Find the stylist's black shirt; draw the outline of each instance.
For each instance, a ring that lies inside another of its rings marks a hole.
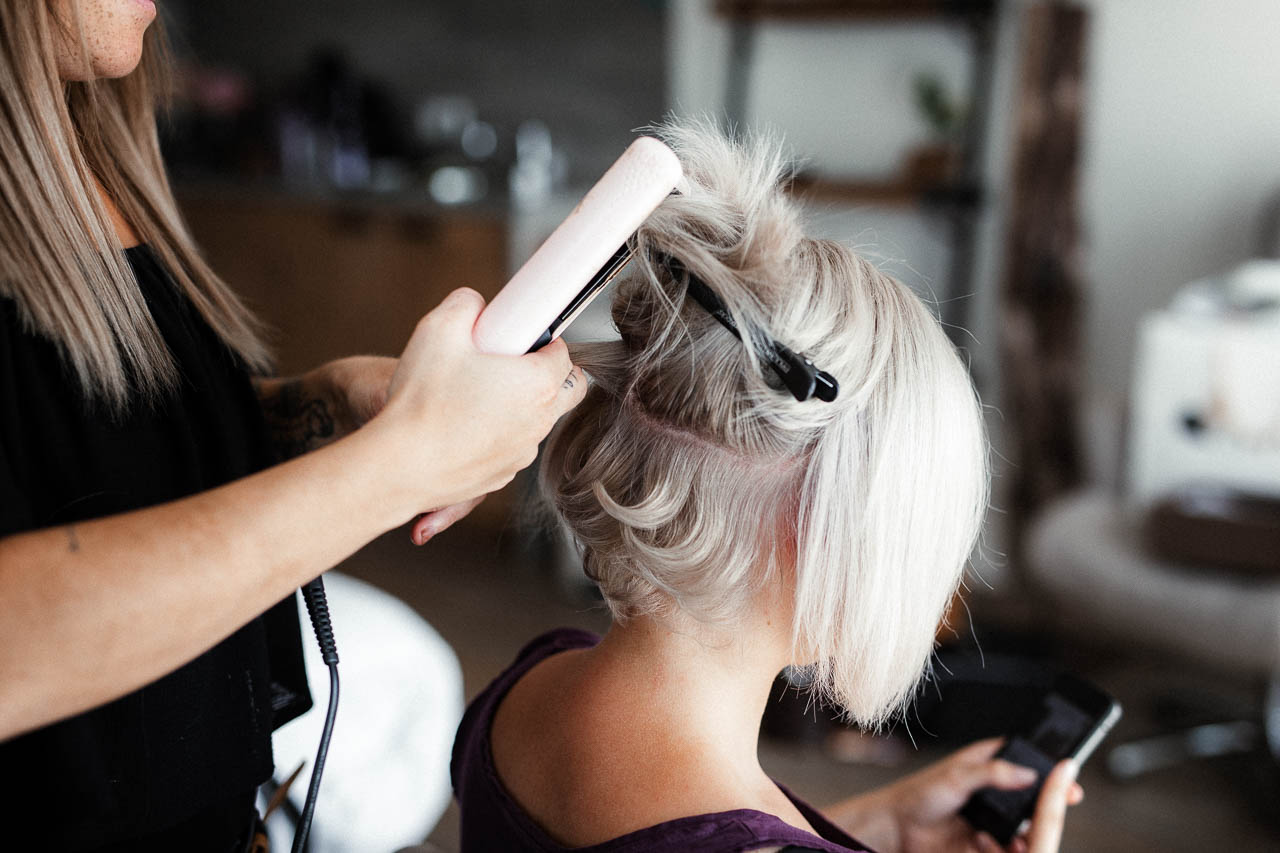
[[[115,702],[0,744],[0,846],[8,850],[142,850],[229,851],[248,827],[253,789],[272,774],[271,731],[311,706],[302,665],[297,608],[292,596],[177,671]],[[24,329],[14,302],[0,296],[0,536],[114,514],[177,499],[253,473],[272,463],[265,424],[246,370],[203,321],[145,246],[126,251],[149,307],[181,373],[179,387],[155,406],[139,404],[117,419],[89,407],[53,343]],[[152,616],[158,624],[171,617],[159,610]],[[92,555],[85,554],[84,571],[93,571]]]

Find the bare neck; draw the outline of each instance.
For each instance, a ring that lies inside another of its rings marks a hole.
[[[654,619],[640,618],[613,627],[597,647],[555,655],[536,666],[512,688],[499,707],[491,729],[493,756],[499,776],[519,804],[563,845],[583,847],[673,819],[741,808],[757,808],[802,829],[809,829],[804,817],[759,766],[757,751],[760,723],[775,675],[786,663],[787,644],[766,617],[713,637],[678,631]]]
[[[759,767],[755,763],[760,724],[775,676],[788,660],[779,638],[769,629],[690,633],[675,630],[652,618],[637,618],[613,627],[599,645],[582,655],[583,672],[599,685],[626,685],[626,693],[638,707],[647,708],[654,724],[672,723],[699,746],[735,766]]]

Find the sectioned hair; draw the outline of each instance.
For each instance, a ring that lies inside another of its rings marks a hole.
[[[933,642],[977,535],[987,502],[986,442],[980,408],[964,365],[934,316],[914,293],[839,243],[806,236],[799,208],[782,186],[788,169],[777,142],[761,136],[736,141],[705,122],[656,128],[681,159],[688,185],[661,205],[637,234],[637,259],[615,290],[611,310],[621,341],[575,346],[573,356],[594,380],[585,400],[554,431],[544,454],[540,483],[556,514],[583,548],[585,566],[616,619],[681,614],[711,625],[733,625],[762,589],[793,589],[792,646],[797,663],[810,666],[816,691],[863,725],[877,725],[903,706],[930,662]],[[657,260],[663,253],[677,259],[725,302],[741,328],[758,328],[838,378],[841,393],[833,403],[794,400],[755,354],[685,295],[685,283]]]

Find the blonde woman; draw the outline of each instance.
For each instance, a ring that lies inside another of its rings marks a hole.
[[[487,357],[474,352],[469,333],[483,300],[462,289],[422,320],[400,359],[356,358],[325,365],[295,381],[259,378],[269,361],[253,317],[200,258],[178,214],[159,155],[153,111],[161,64],[151,0],[0,0],[0,764],[6,781],[0,848],[17,850],[243,850],[256,787],[271,774],[270,731],[309,706],[292,591],[382,532],[439,507],[415,528],[420,542],[527,465],[556,417],[576,403],[585,386],[559,343],[526,358]],[[273,467],[273,442],[292,453],[310,452]]]
[[[689,185],[666,202],[637,234],[638,262],[617,287],[611,310],[622,340],[582,346],[573,356],[593,380],[585,401],[556,428],[543,454],[542,484],[558,519],[575,537],[615,621],[604,639],[579,631],[557,630],[535,640],[469,708],[455,742],[452,777],[461,808],[463,850],[736,851],[792,847],[828,851],[996,850],[996,841],[969,829],[956,812],[982,786],[1027,787],[1036,773],[993,758],[998,742],[981,742],[898,784],[819,813],[766,776],[756,758],[760,722],[775,674],[788,664],[809,669],[818,697],[867,727],[886,721],[909,700],[930,659],[935,631],[955,590],[986,510],[986,446],[980,413],[966,370],[932,314],[909,290],[839,244],[806,236],[796,210],[779,185],[784,170],[775,145],[733,143],[710,127],[667,127],[663,133],[682,160]],[[1056,850],[1067,803],[1082,796],[1068,761],[1048,777],[1029,836],[1015,840],[1013,850]],[[804,397],[769,364],[782,345],[837,381],[839,393]]]

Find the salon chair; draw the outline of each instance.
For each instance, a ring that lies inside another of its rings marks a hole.
[[[1274,759],[1280,762],[1280,578],[1244,580],[1208,567],[1200,569],[1169,564],[1149,555],[1143,548],[1139,513],[1102,488],[1073,494],[1052,504],[1034,521],[1028,539],[1028,570],[1035,585],[1050,598],[1063,624],[1070,624],[1072,632],[1102,638],[1135,648],[1197,662],[1265,683],[1262,714],[1256,718],[1212,723],[1116,746],[1107,754],[1108,770],[1122,780],[1193,758],[1250,751],[1265,745]]]
[[[340,657],[341,698],[308,846],[309,853],[354,853],[358,851],[389,851],[420,843],[442,815],[452,796],[448,770],[454,736],[464,708],[462,672],[456,656],[442,637],[408,605],[378,588],[336,571],[323,576]],[[304,656],[315,705],[308,713],[284,726],[272,737],[277,781],[282,781],[304,760],[307,766],[289,790],[289,805],[267,819],[273,849],[289,850],[294,830],[289,811],[296,815],[303,803],[326,709],[328,673],[309,631],[304,630]],[[304,626],[310,625],[305,613],[300,614]]]

